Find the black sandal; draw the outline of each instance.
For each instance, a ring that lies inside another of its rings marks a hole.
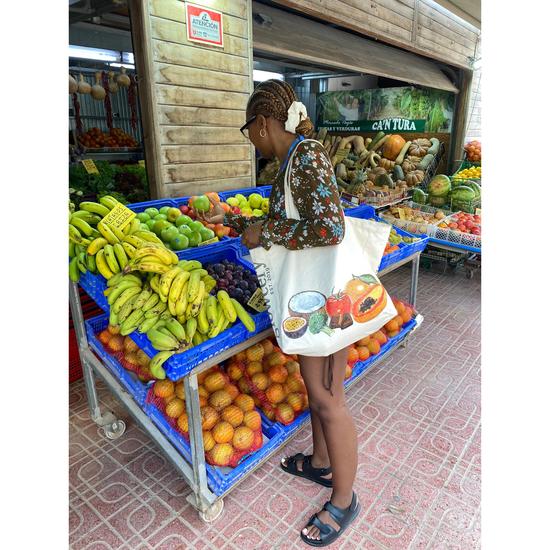
[[[327,479],[323,477],[333,472],[332,471],[331,467],[325,468],[316,468],[311,465],[311,455],[306,456],[301,453],[298,453],[286,459],[287,464],[285,466],[282,462],[280,467],[289,474],[308,479],[325,487],[332,487],[332,479]],[[297,463],[298,460],[302,460],[302,467],[301,472],[298,468]]]
[[[306,528],[310,526],[314,526],[318,528],[320,532],[320,540],[312,539],[309,538],[301,532],[300,534],[303,541],[312,546],[319,547],[327,546],[333,543],[346,529],[358,515],[361,508],[354,491],[350,506],[346,509],[342,509],[335,506],[328,500],[322,509],[327,511],[335,522],[339,525],[340,529],[337,531],[330,525],[322,522],[319,518],[317,514],[313,515],[307,523]]]

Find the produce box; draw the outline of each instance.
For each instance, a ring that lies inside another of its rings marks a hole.
[[[150,383],[140,380],[135,372],[127,369],[122,365],[123,357],[123,352],[108,351],[98,338],[98,334],[107,329],[108,323],[108,315],[103,314],[85,321],[86,332],[89,344],[92,349],[100,358],[109,370],[118,380],[126,390],[140,406],[144,405]]]
[[[237,465],[232,468],[227,466],[223,467],[206,464],[206,474],[209,487],[216,495],[221,496],[241,479],[253,468],[266,459],[280,444],[285,434],[275,426],[266,425],[262,423],[262,444],[259,449],[242,457]],[[168,439],[176,450],[192,465],[192,454],[189,441],[178,428],[176,423],[166,417],[159,406],[159,402],[150,392],[145,407],[145,411],[159,429]]]
[[[365,197],[361,198],[344,191],[341,193],[341,197],[352,204],[359,205],[371,205],[378,208],[389,205],[405,198],[409,195],[409,190],[399,189],[393,190],[389,189],[384,192],[381,188],[377,197]]]
[[[413,210],[413,214],[414,218],[410,219],[394,216],[390,211],[386,211],[381,214],[382,218],[396,226],[401,228],[412,234],[424,234],[434,240],[460,248],[477,252],[481,252],[481,236],[464,233],[451,229],[438,227],[439,223],[453,214],[453,212],[425,205],[418,204],[413,202],[405,202],[400,207],[407,207]],[[419,221],[421,217],[424,221]],[[438,216],[437,220],[434,216]]]

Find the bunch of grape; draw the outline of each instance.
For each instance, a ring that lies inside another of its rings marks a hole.
[[[241,265],[231,262],[228,260],[223,260],[222,262],[208,265],[206,268],[208,272],[216,281],[218,290],[222,289],[227,291],[230,297],[235,299],[244,306],[246,306],[251,297],[260,285],[254,272],[249,271]]]

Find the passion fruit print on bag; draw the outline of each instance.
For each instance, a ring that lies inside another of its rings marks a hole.
[[[323,333],[329,336],[333,335],[336,329],[344,330],[355,323],[365,323],[377,317],[384,309],[387,303],[387,293],[376,277],[369,274],[354,277],[346,283],[344,290],[331,294],[328,298],[320,292],[308,290],[296,294],[289,300],[288,307],[289,316],[282,323],[282,329],[289,338],[298,339],[305,335],[308,331],[314,335]]]

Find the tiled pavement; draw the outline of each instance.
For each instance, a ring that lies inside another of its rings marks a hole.
[[[359,439],[359,465],[356,487],[363,509],[358,521],[330,548],[353,549],[440,549],[467,550],[480,548],[480,438],[480,274],[468,281],[462,273],[441,275],[421,270],[417,306],[426,319],[406,348],[400,348],[380,366],[375,367],[349,391],[349,404],[356,420]],[[231,549],[246,550],[307,548],[298,535],[308,517],[329,497],[329,490],[284,474],[277,466],[282,455],[312,448],[307,428],[225,498],[224,514],[212,524],[204,524],[184,498],[190,491],[152,442],[126,415],[107,390],[100,386],[100,401],[127,421],[127,432],[116,442],[106,440],[89,418],[84,387],[81,381],[70,386],[70,544],[72,549]],[[410,271],[406,266],[383,279],[392,294],[407,300]]]

